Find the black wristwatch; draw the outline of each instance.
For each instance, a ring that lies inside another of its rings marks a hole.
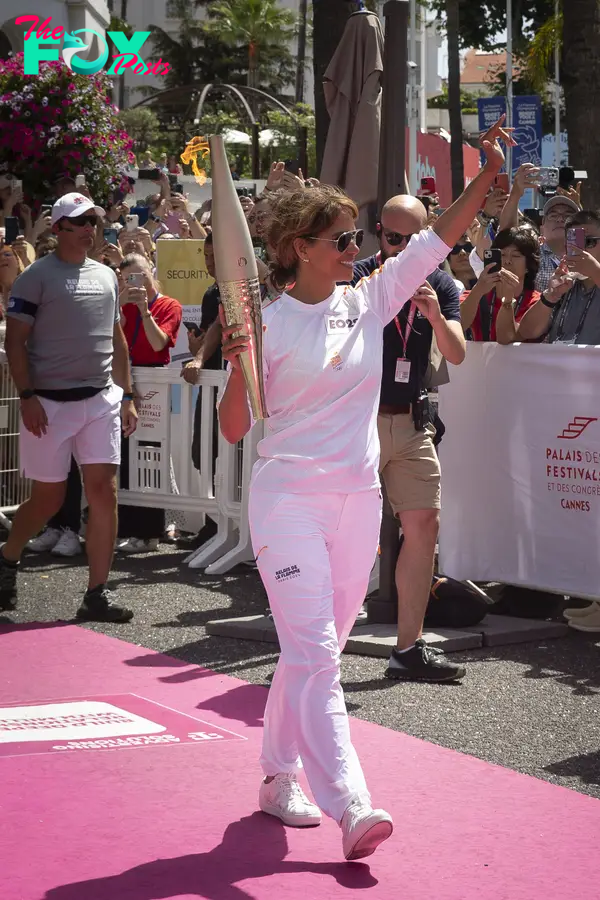
[[[131,392],[125,392],[124,391],[122,400],[133,401],[134,399],[134,394]]]
[[[35,395],[35,391],[32,389],[25,389],[19,393],[19,398],[22,400],[27,400],[33,398]]]
[[[540,300],[541,304],[550,309],[554,309],[556,307],[556,303],[552,303],[546,298],[544,294],[542,294],[540,298]]]

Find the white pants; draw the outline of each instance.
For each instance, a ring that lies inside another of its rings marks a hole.
[[[350,737],[349,723],[340,681],[340,655],[364,599],[378,544],[381,518],[381,499],[379,490],[350,494],[282,494],[250,490],[249,517],[254,550],[277,630],[281,652],[266,706],[261,764],[266,776],[294,772],[303,764],[316,804],[338,823],[350,802],[358,795],[369,798],[364,776]]]
[[[26,477],[39,482],[60,482],[68,480],[72,454],[79,465],[106,463],[118,466],[120,462],[121,428],[120,410],[123,393],[121,388],[114,384],[90,398],[76,401],[59,402],[42,397],[38,398],[46,413],[48,422],[46,434],[38,437],[26,430],[21,420],[20,433],[20,469]]]

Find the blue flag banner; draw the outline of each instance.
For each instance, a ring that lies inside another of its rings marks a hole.
[[[531,163],[537,166],[541,165],[542,123],[541,100],[539,96],[516,96],[513,100],[513,117],[514,137],[517,142],[518,146],[513,148],[512,159],[513,175],[522,163]]]
[[[513,148],[512,155],[512,176],[521,165],[526,162],[541,166],[542,119],[541,110],[541,101],[539,96],[514,96],[513,101],[513,118],[514,136],[519,146]],[[477,98],[480,131],[484,131],[490,128],[499,117],[506,112],[506,102],[504,97]],[[482,165],[486,160],[482,153]]]
[[[504,97],[500,96],[494,97],[477,98],[479,126],[479,132],[487,131],[506,111],[506,102]],[[485,165],[485,155],[480,150],[481,165]],[[504,166],[502,172],[506,171]]]

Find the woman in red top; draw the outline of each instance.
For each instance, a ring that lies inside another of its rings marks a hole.
[[[120,265],[119,282],[120,288],[121,322],[128,344],[132,367],[161,367],[170,364],[170,349],[175,345],[182,319],[182,307],[178,301],[160,293],[159,284],[152,274],[151,264],[147,258],[137,254],[127,255]],[[119,506],[119,541],[118,548],[121,552],[138,553],[157,549],[159,539],[164,531],[164,510],[129,506]],[[128,441],[124,439],[121,459],[120,480],[122,489],[129,486],[129,454]]]
[[[488,263],[473,289],[464,292],[461,298],[461,321],[464,330],[473,341],[498,341],[506,344],[504,332],[508,327],[513,314],[517,323],[541,295],[533,289],[539,265],[539,239],[534,229],[526,226],[499,231],[491,247],[501,250],[502,268],[497,272],[490,272],[494,265]],[[498,323],[498,314],[503,307],[511,315],[501,315]]]

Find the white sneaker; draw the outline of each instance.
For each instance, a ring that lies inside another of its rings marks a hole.
[[[157,550],[159,543],[158,539],[150,539],[146,540],[133,537],[118,546],[118,551],[123,553],[134,554],[152,552]]]
[[[38,553],[47,552],[53,549],[59,541],[63,533],[61,529],[49,527],[46,527],[38,536],[27,543],[27,549],[33,552]]]
[[[592,601],[588,606],[579,608],[568,608],[563,611],[563,616],[569,620],[577,620],[590,614],[598,610],[599,607],[597,601]]]
[[[369,804],[357,799],[350,804],[346,810],[340,823],[343,839],[343,852],[346,860],[357,860],[371,855],[379,845],[390,837],[393,831],[393,823],[389,814],[381,809],[374,810]]]
[[[276,775],[270,783],[262,782],[259,791],[259,807],[263,812],[278,818],[286,825],[297,827],[308,827],[320,825],[322,817],[319,808],[308,800],[294,774],[281,773]]]
[[[586,616],[581,616],[576,619],[571,619],[569,622],[569,627],[582,632],[593,633],[600,633],[600,607],[596,607],[596,609]]]
[[[60,538],[51,551],[53,555],[64,557],[73,557],[82,553],[81,543],[78,535],[70,529],[68,528],[63,530]]]

